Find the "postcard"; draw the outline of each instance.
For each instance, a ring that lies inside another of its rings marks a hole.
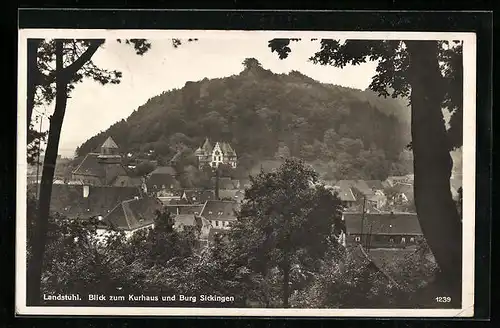
[[[16,310],[18,315],[236,316],[287,317],[472,317],[474,301],[476,41],[475,33],[285,31],[19,29],[16,260]]]

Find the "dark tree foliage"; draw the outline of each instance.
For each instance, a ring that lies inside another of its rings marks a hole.
[[[152,98],[127,118],[116,123],[107,130],[87,140],[77,149],[78,155],[83,156],[97,147],[111,134],[118,144],[134,154],[153,149],[157,155],[167,159],[174,157],[180,147],[188,147],[194,150],[202,145],[207,136],[214,141],[227,141],[236,150],[238,157],[238,178],[244,178],[260,162],[268,160],[280,161],[282,157],[296,156],[311,162],[317,161],[324,164],[331,162],[340,163],[341,168],[321,166],[325,169],[320,171],[322,177],[328,174],[338,179],[359,177],[367,179],[382,178],[392,174],[392,164],[400,164],[399,156],[410,139],[406,105],[398,100],[378,98],[376,94],[368,90],[363,91],[320,83],[296,71],[285,74],[261,73],[265,71],[255,59],[251,58],[245,60],[246,68],[238,75],[225,78],[188,82],[181,90],[173,90]],[[358,157],[363,158],[357,164],[352,160]],[[399,165],[401,172],[406,166]]]
[[[245,201],[238,215],[238,220],[230,230],[229,237],[239,251],[247,254],[248,266],[252,271],[265,275],[271,273],[273,269],[279,269],[281,277],[281,291],[282,307],[289,307],[290,287],[292,268],[297,266],[311,270],[317,266],[317,260],[322,258],[331,243],[337,241],[331,239],[340,225],[341,213],[340,201],[337,197],[320,185],[316,185],[318,176],[312,169],[299,160],[287,158],[278,171],[271,173],[263,173],[251,178],[252,186],[245,191]]]
[[[54,111],[50,118],[50,125],[47,137],[47,145],[44,160],[40,187],[38,224],[34,236],[33,260],[28,269],[28,304],[36,304],[40,303],[40,287],[47,234],[50,203],[61,129],[64,119],[68,97],[75,86],[86,78],[89,78],[104,85],[109,83],[114,84],[119,83],[122,73],[115,70],[110,71],[97,67],[92,60],[93,55],[104,43],[105,39],[57,39],[53,40],[32,39],[28,41],[27,116],[28,132],[33,125],[33,111],[37,105],[54,103]],[[151,47],[150,43],[143,39],[133,39],[125,42],[133,45],[137,54],[142,55]],[[28,152],[28,161],[33,161],[34,152]],[[28,137],[28,142],[36,143],[37,137]]]
[[[331,65],[342,68],[349,64],[356,65],[369,61],[377,61],[378,65],[369,88],[382,96],[403,97],[408,99],[411,107],[411,129],[412,135],[410,147],[414,154],[415,194],[415,204],[422,229],[440,267],[439,281],[445,295],[451,295],[455,304],[460,304],[461,276],[461,224],[455,204],[452,199],[450,188],[450,178],[452,167],[450,151],[462,145],[463,97],[463,76],[462,41],[365,40],[349,40],[343,41],[328,39],[320,40],[321,49],[309,58],[314,64]],[[268,42],[272,52],[277,52],[282,59],[287,58],[291,50],[289,46],[291,40],[274,39]],[[445,109],[450,115],[450,129],[446,128],[442,110]]]

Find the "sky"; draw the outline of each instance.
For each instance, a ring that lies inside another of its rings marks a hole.
[[[68,100],[67,108],[60,139],[59,152],[64,157],[74,156],[75,148],[92,136],[106,129],[116,122],[127,117],[150,98],[175,88],[182,88],[187,81],[197,81],[207,78],[218,78],[238,74],[244,69],[242,63],[245,58],[256,58],[264,68],[277,73],[287,73],[294,69],[320,82],[329,83],[360,89],[366,89],[375,73],[376,63],[370,62],[356,66],[348,66],[342,69],[329,66],[315,65],[308,61],[309,57],[319,50],[319,43],[309,41],[293,42],[291,46],[292,52],[286,60],[280,60],[276,53],[272,53],[267,45],[268,37],[247,39],[241,37],[232,39],[203,38],[195,42],[186,43],[175,49],[170,39],[152,40],[152,49],[142,56],[136,55],[132,46],[118,43],[115,39],[109,40],[96,52],[92,59],[99,67],[123,72],[123,76],[120,84],[103,86],[89,79],[77,85]],[[51,114],[52,106],[37,108],[38,113]],[[48,119],[43,119],[42,130],[48,129]]]

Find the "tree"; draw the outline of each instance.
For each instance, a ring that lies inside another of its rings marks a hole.
[[[134,175],[141,177],[143,177],[154,171],[156,169],[156,165],[152,162],[148,161],[144,161],[140,163],[139,163],[133,171]]]
[[[317,182],[317,174],[300,160],[288,158],[276,172],[266,173],[262,171],[259,175],[251,178],[253,184],[245,193],[245,201],[238,215],[238,220],[231,228],[229,238],[238,245],[239,249],[250,254],[249,266],[255,271],[264,275],[269,274],[275,267],[280,270],[282,278],[282,307],[289,307],[291,272],[293,265],[306,266],[315,266],[315,260],[321,258],[325,253],[335,229],[340,226],[341,210],[340,200],[322,186],[313,185]]]
[[[254,68],[262,68],[262,66],[258,60],[254,58],[246,58],[243,62],[243,64],[246,70],[248,70]]]
[[[28,79],[27,112],[28,128],[31,123],[33,109],[38,104],[55,102],[55,108],[50,120],[46,151],[44,159],[40,190],[38,223],[33,237],[34,241],[33,260],[28,271],[28,302],[37,305],[40,301],[40,287],[46,241],[52,186],[61,130],[65,114],[67,101],[71,91],[85,78],[89,78],[102,84],[118,84],[122,75],[121,72],[102,69],[95,65],[92,60],[93,55],[104,43],[105,39],[88,39],[70,40],[66,39],[46,40],[37,39],[28,41],[28,67],[30,72]],[[133,45],[137,54],[141,55],[149,50],[151,44],[143,39],[131,39],[124,42]],[[40,97],[36,97],[37,93]]]
[[[439,285],[445,295],[451,296],[456,304],[460,304],[461,295],[462,239],[461,222],[450,191],[450,178],[452,166],[450,151],[462,145],[463,80],[462,41],[370,40],[347,40],[343,42],[324,38],[321,42],[321,49],[309,59],[314,63],[324,65],[331,65],[342,68],[349,64],[358,65],[369,60],[378,62],[377,70],[369,87],[381,96],[404,97],[408,98],[411,106],[411,146],[414,155],[415,193],[415,203],[421,227],[440,268],[438,276]],[[288,39],[274,39],[269,42],[269,47],[282,58],[286,58],[290,51]],[[443,107],[451,113],[450,128],[446,130],[442,112]]]

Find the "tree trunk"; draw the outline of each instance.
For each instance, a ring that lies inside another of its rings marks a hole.
[[[442,78],[437,57],[439,44],[435,41],[405,41],[410,58],[411,108],[411,121],[412,145],[414,157],[414,183],[415,205],[422,231],[440,268],[436,283],[440,290],[438,296],[451,296],[454,306],[460,307],[461,303],[462,255],[462,225],[450,189],[450,177],[453,164],[450,154],[450,149],[441,105],[443,100]]]
[[[27,108],[27,128],[29,129],[30,124],[32,116],[32,112],[34,107],[36,87],[39,82],[38,74],[39,76],[37,61],[37,57],[38,47],[41,41],[40,39],[28,39],[27,44]]]
[[[56,81],[56,100],[54,113],[50,120],[50,127],[48,137],[48,142],[44,159],[39,201],[38,217],[38,221],[35,227],[34,238],[34,246],[32,259],[29,264],[28,275],[28,302],[32,305],[40,304],[41,300],[41,280],[43,269],[43,261],[45,248],[46,244],[52,187],[61,129],[67,104],[67,79],[59,77]],[[61,71],[63,67],[63,41],[56,41],[56,70]]]

